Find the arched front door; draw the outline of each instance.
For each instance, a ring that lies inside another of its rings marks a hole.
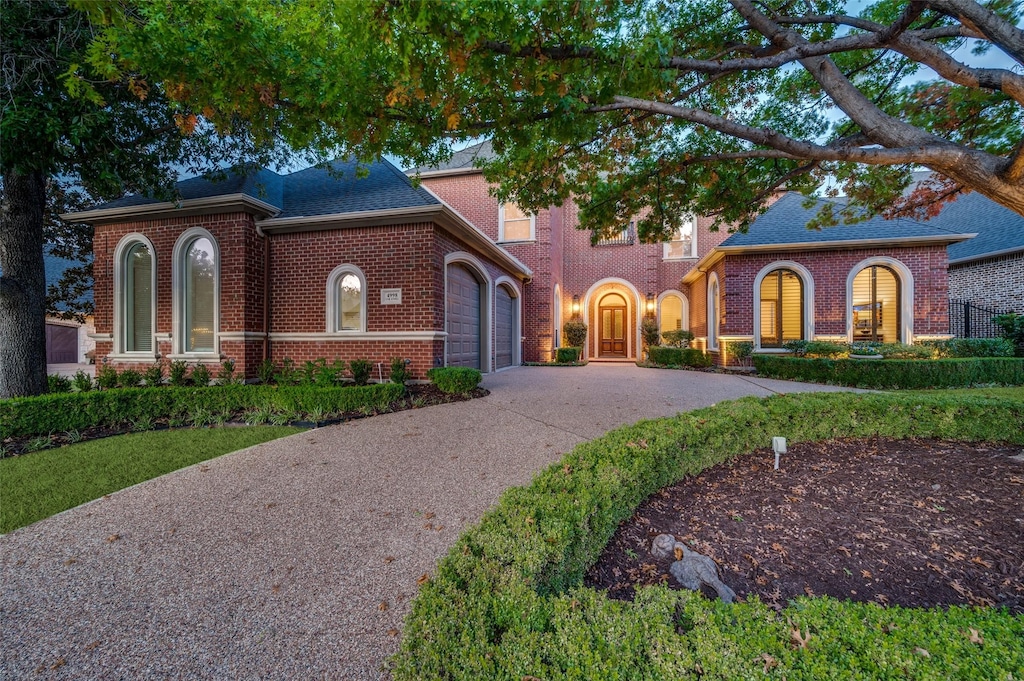
[[[627,307],[625,299],[619,294],[612,293],[605,296],[601,299],[598,310],[599,330],[599,357],[626,357],[626,333]]]

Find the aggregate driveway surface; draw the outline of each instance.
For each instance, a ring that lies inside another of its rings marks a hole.
[[[634,366],[592,364],[584,368],[518,368],[485,377],[486,398],[360,420],[299,434],[244,450],[160,477],[0,537],[0,678],[124,679],[145,678],[296,678],[373,679],[386,677],[381,667],[398,646],[400,625],[422,574],[431,572],[464,527],[477,520],[507,487],[528,482],[532,475],[580,442],[641,418],[667,415],[743,396],[831,388],[729,375],[639,369]]]

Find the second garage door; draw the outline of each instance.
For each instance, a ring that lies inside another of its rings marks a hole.
[[[514,300],[505,286],[497,286],[495,296],[495,369],[511,366],[514,360],[515,334],[515,311]]]
[[[453,264],[448,267],[447,303],[448,366],[463,366],[481,369],[480,353],[481,347],[480,283],[463,265]]]

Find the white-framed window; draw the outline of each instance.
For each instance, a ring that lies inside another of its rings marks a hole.
[[[670,240],[664,244],[664,250],[663,259],[669,260],[674,259],[688,259],[697,257],[696,228],[696,219],[692,216],[684,217]]]
[[[709,349],[717,351],[721,313],[720,308],[720,296],[719,283],[717,274],[713,273],[710,275],[707,292],[707,305],[706,309],[707,313],[707,340]]]
[[[758,293],[759,317],[759,347],[764,348],[781,348],[785,342],[805,339],[805,324],[804,315],[805,309],[803,281],[797,272],[791,269],[781,267],[763,275]]]
[[[326,292],[327,333],[354,333],[366,331],[367,301],[366,279],[362,271],[356,265],[344,264],[335,268],[328,277]]]
[[[535,239],[535,230],[536,216],[523,212],[517,205],[510,203],[506,203],[499,206],[499,242],[522,241],[531,241]]]
[[[200,357],[218,357],[219,347],[217,336],[219,329],[219,248],[216,240],[211,233],[201,228],[192,228],[179,237],[174,250],[174,331],[172,337],[176,354]]]
[[[134,354],[154,356],[155,350],[154,337],[155,333],[156,283],[155,252],[150,240],[141,234],[129,234],[122,238],[115,250],[114,263],[115,304],[114,308],[115,354]]]
[[[684,304],[682,296],[672,293],[662,295],[659,306],[659,326],[661,333],[672,331],[685,329],[688,325],[688,321],[685,317],[684,312]]]

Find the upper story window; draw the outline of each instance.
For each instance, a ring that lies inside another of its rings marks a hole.
[[[601,246],[612,245],[630,245],[634,243],[635,231],[635,221],[630,220],[619,232],[614,233],[607,237],[599,239],[595,245]]]
[[[696,238],[696,219],[692,216],[687,216],[683,220],[670,241],[664,243],[664,259],[684,259],[697,257]]]
[[[367,303],[365,277],[360,269],[353,265],[345,264],[334,269],[327,279],[327,332],[364,332],[366,328],[366,319]]]
[[[516,241],[530,241],[535,239],[535,226],[536,216],[523,212],[519,207],[512,203],[500,204],[499,211],[499,242]]]

